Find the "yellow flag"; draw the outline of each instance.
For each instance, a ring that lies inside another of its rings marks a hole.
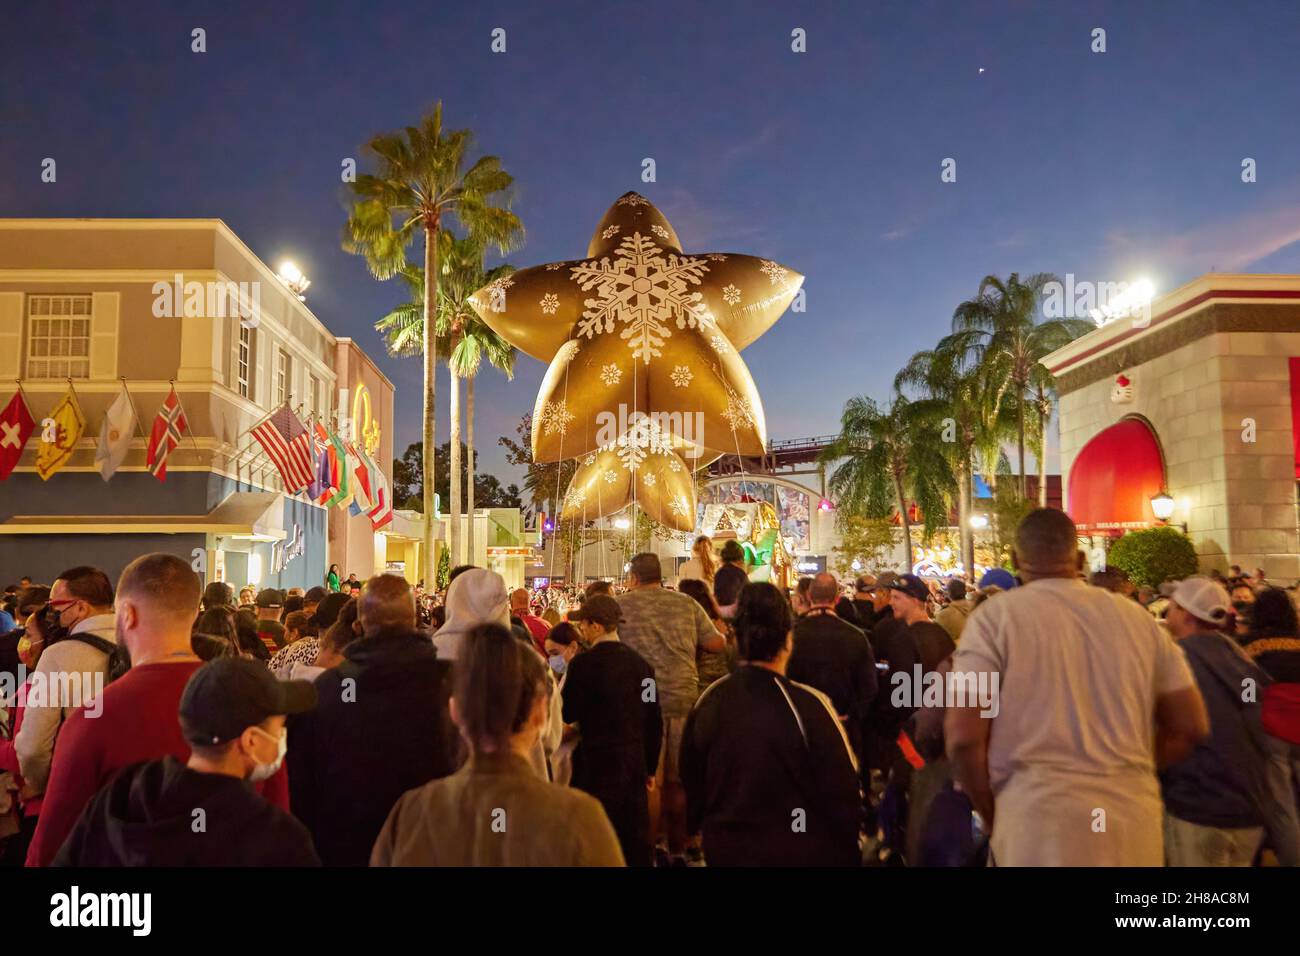
[[[85,429],[85,420],[77,402],[74,392],[69,388],[57,405],[40,424],[41,436],[35,463],[36,469],[42,480],[46,480],[61,469],[71,457]]]

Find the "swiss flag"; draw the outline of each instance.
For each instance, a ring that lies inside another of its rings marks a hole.
[[[20,390],[12,398],[0,415],[0,480],[7,479],[18,462],[25,446],[34,429],[35,423]]]

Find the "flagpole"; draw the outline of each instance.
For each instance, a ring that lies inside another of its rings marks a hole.
[[[119,379],[122,385],[123,390],[131,406],[136,424],[136,430],[140,433],[140,437],[145,437],[143,430],[142,421],[140,417],[136,406],[127,386],[125,377],[121,376]]]
[[[201,451],[194,436],[192,429],[188,421],[188,416],[184,409],[182,401],[179,394],[175,392],[175,381],[173,378],[169,383],[172,393],[176,394],[178,407],[186,422],[186,432],[190,435],[194,450],[201,455]]]

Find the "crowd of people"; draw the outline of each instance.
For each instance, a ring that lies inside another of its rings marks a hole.
[[[186,561],[162,553],[140,556],[114,581],[93,566],[67,569],[48,587],[25,580],[8,590],[0,634],[0,673],[10,682],[0,715],[0,859],[5,865],[664,866],[1297,865],[1300,861],[1300,627],[1292,594],[1255,575],[1197,576],[1137,590],[1115,569],[1086,577],[1075,528],[1063,511],[1038,509],[1016,531],[1012,571],[996,568],[971,585],[884,570],[842,582],[828,572],[800,579],[789,592],[750,578],[737,542],[699,539],[672,587],[655,553],[634,555],[625,582],[595,581],[583,589],[510,590],[494,570],[458,566],[439,595],[387,573],[362,582],[331,567],[321,587],[285,591],[202,583]]]

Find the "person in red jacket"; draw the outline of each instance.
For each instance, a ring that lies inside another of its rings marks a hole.
[[[49,866],[91,798],[116,772],[126,766],[171,755],[184,764],[191,754],[177,717],[181,697],[188,680],[203,663],[191,649],[191,626],[200,605],[201,583],[186,561],[168,554],[153,553],[134,560],[122,573],[116,593],[116,631],[119,644],[127,649],[133,665],[126,674],[106,687],[96,705],[98,717],[90,719],[84,707],[74,712],[62,728],[39,820],[26,860],[28,866]],[[262,785],[261,793],[275,805],[288,809],[287,779],[283,767]]]
[[[3,850],[0,854],[0,866],[21,866],[35,829],[42,801],[41,794],[30,794],[23,779],[14,742],[23,722],[26,700],[30,690],[33,675],[46,642],[40,624],[40,614],[49,598],[49,588],[33,587],[22,593],[18,621],[26,631],[16,646],[20,662],[29,675],[18,689],[9,709],[9,725],[4,736],[0,738],[0,773],[7,772],[11,774],[12,786],[10,799],[16,799],[20,806],[19,831],[3,843]]]

